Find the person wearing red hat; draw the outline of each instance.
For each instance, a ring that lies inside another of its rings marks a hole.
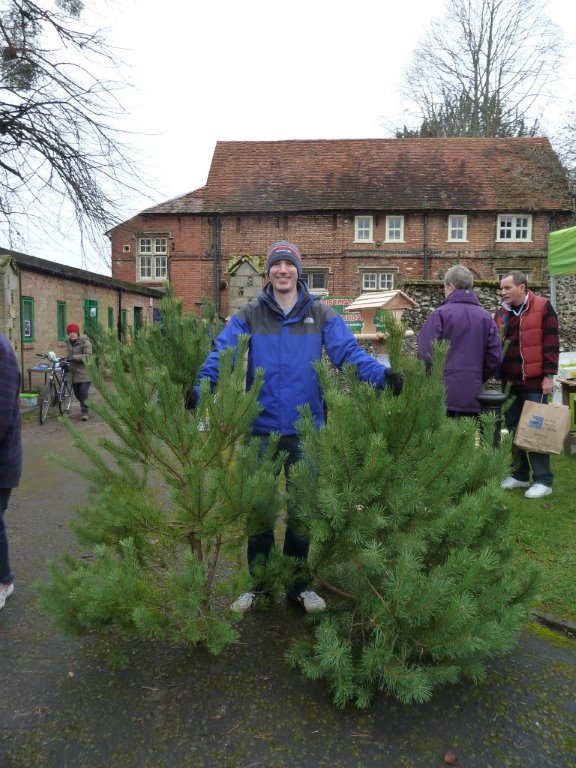
[[[90,386],[90,376],[85,364],[87,359],[92,353],[92,345],[90,340],[87,335],[80,332],[80,327],[74,323],[69,323],[66,330],[68,338],[66,342],[68,351],[67,357],[70,363],[70,373],[73,390],[76,397],[80,403],[81,411],[81,419],[86,422],[89,417],[88,397]]]

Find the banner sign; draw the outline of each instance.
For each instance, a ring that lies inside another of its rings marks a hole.
[[[329,305],[337,314],[341,315],[352,332],[356,334],[362,332],[363,323],[359,312],[345,312],[345,307],[349,306],[357,297],[355,296],[326,296],[321,298],[322,303]],[[374,324],[378,331],[384,331],[383,319],[384,315],[383,311],[376,312]]]

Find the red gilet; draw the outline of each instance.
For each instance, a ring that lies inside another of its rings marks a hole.
[[[528,295],[528,304],[525,310],[519,316],[519,348],[522,361],[522,380],[542,378],[543,374],[544,355],[543,350],[543,317],[547,307],[548,299],[536,295],[529,290]],[[506,326],[510,312],[501,306],[496,316],[496,321],[499,327]]]

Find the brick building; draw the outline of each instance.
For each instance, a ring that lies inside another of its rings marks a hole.
[[[129,338],[136,328],[152,321],[163,292],[146,285],[135,285],[107,276],[68,266],[5,249],[0,249],[0,332],[12,342],[20,361],[24,385],[41,383],[37,377],[34,381],[25,374],[40,361],[36,353],[45,354],[51,349],[61,356],[66,354],[66,325],[72,321],[87,331],[93,322],[125,338]]]
[[[278,239],[289,239],[298,245],[303,255],[305,280],[316,293],[353,295],[399,287],[416,280],[439,280],[450,265],[460,262],[470,268],[478,280],[497,280],[500,274],[512,268],[523,269],[536,284],[545,278],[547,234],[571,223],[573,203],[563,169],[547,138],[453,139],[386,139],[255,142],[218,142],[205,187],[147,209],[110,231],[113,277],[138,284],[159,287],[169,279],[188,310],[197,310],[205,297],[211,298],[224,316],[257,294],[262,287],[264,255],[268,246]]]

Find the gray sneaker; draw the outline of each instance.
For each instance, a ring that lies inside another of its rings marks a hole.
[[[0,583],[0,610],[5,606],[6,599],[12,595],[14,591],[14,584],[12,583],[8,584]]]
[[[529,488],[531,485],[529,481],[522,481],[517,479],[512,476],[507,476],[501,483],[501,488],[508,490],[519,488]]]
[[[237,613],[245,613],[254,607],[255,602],[256,598],[256,594],[252,592],[247,592],[240,595],[230,606],[230,611]]]
[[[319,613],[324,611],[326,607],[326,603],[318,594],[311,590],[305,590],[298,595],[294,600],[301,605],[304,610],[308,613]]]

